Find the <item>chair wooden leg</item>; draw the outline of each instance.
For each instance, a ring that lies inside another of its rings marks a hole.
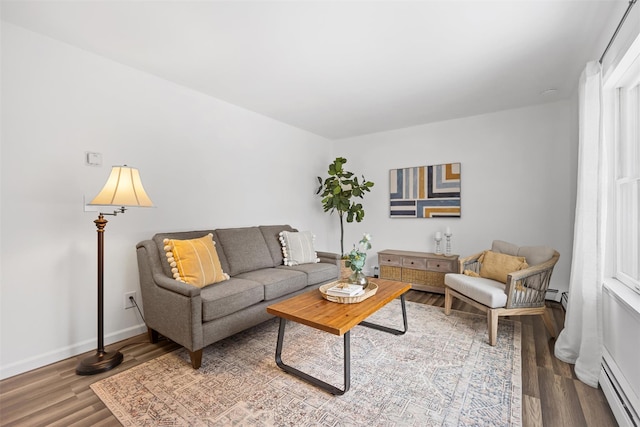
[[[445,296],[444,311],[445,315],[449,316],[451,312],[452,302],[453,296],[452,296],[449,288],[445,286]]]
[[[549,308],[545,308],[544,312],[542,314],[543,320],[546,327],[549,333],[552,338],[556,338],[558,336],[557,335],[553,318]]]
[[[487,312],[488,328],[489,342],[491,346],[495,346],[497,341],[498,317],[498,312],[493,309],[489,309]]]
[[[190,351],[190,356],[191,362],[193,369],[199,369],[201,365],[202,357],[203,353],[203,349],[202,349],[194,351]]]

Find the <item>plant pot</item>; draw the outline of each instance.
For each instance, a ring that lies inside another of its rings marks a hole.
[[[340,275],[339,279],[342,280],[346,280],[350,277],[353,272],[350,268],[345,266],[345,264],[347,260],[343,259],[340,262],[341,266],[340,271]]]

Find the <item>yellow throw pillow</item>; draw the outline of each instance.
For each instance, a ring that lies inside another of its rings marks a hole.
[[[200,238],[188,240],[164,239],[164,249],[174,278],[179,281],[201,288],[205,286],[223,281],[229,279],[229,275],[223,272],[211,233]]]
[[[474,271],[468,269],[463,271],[463,274],[472,277],[480,277],[480,275]]]
[[[478,260],[481,264],[480,273],[481,277],[487,278],[506,283],[508,274],[520,270],[524,269],[529,267],[524,257],[520,257],[489,251],[485,251]]]

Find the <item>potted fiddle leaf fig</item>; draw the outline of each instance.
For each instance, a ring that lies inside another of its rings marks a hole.
[[[328,176],[324,180],[318,176],[319,187],[316,194],[321,194],[324,211],[332,213],[336,211],[338,214],[340,222],[340,241],[341,255],[345,255],[343,242],[344,238],[344,221],[351,223],[355,220],[357,222],[361,222],[365,216],[365,212],[362,204],[358,202],[358,199],[362,199],[365,193],[369,192],[374,183],[366,180],[363,175],[360,181],[357,176],[353,173],[344,169],[343,166],[348,161],[342,157],[338,157],[329,165],[328,172]]]

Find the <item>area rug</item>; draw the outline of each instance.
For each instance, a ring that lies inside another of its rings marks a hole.
[[[91,388],[124,426],[467,426],[521,426],[521,365],[520,322],[500,319],[497,346],[488,345],[486,317],[455,311],[446,317],[442,308],[407,302],[409,330],[404,336],[399,336],[360,326],[351,330],[351,388],[344,396],[334,396],[278,368],[274,360],[278,323],[275,319],[207,347],[200,370],[191,369],[187,350],[180,349],[93,384]],[[339,387],[343,388],[343,338],[288,321],[282,358],[285,363]],[[393,301],[371,317],[369,321],[401,329],[402,319],[399,301]]]

